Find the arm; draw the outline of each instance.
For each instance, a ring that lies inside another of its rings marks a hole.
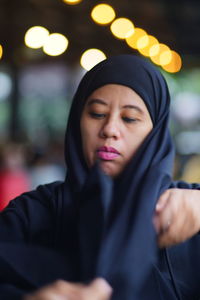
[[[4,211],[0,213],[0,266],[1,270],[0,275],[0,299],[21,299],[21,296],[29,290],[34,289],[34,285],[29,278],[26,278],[26,273],[25,269],[30,268],[29,263],[29,257],[35,257],[37,252],[29,251],[28,250],[29,245],[42,246],[47,246],[52,244],[53,236],[53,232],[52,228],[54,224],[53,221],[53,203],[51,203],[51,197],[54,188],[54,186],[41,186],[38,190],[24,194],[10,202],[9,206]]]
[[[38,245],[42,246],[49,243],[53,238],[53,233],[55,229],[54,222],[55,224],[55,217],[54,213],[55,209],[55,202],[52,196],[56,189],[58,184],[54,183],[56,184],[52,184],[41,186],[36,190],[23,194],[15,199],[11,201],[7,208],[4,209],[0,214],[0,241],[3,242],[21,243]]]

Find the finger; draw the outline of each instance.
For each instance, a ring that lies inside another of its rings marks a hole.
[[[47,286],[43,287],[35,292],[31,294],[25,296],[23,300],[66,300],[66,293],[69,294],[75,285],[67,282],[63,280],[58,280]]]
[[[166,190],[159,198],[156,205],[155,210],[156,213],[160,213],[164,208],[166,205],[170,194],[170,190]]]
[[[111,293],[112,295],[112,290],[111,286],[107,283],[107,281],[102,278],[98,278],[94,280],[84,289],[86,289],[85,291],[88,297],[83,299],[92,300],[106,300],[110,299]]]
[[[191,224],[191,221],[188,215],[188,214],[181,213],[180,215],[175,214],[173,223],[170,225],[169,229],[158,237],[158,242],[159,246],[164,247],[174,245],[182,242],[189,238],[193,235],[198,232],[197,228]]]
[[[172,204],[166,207],[166,208],[161,215],[161,230],[158,236],[158,243],[160,247],[165,247],[177,244],[183,241],[187,236],[187,231],[188,223],[187,216],[183,214],[179,215],[176,213],[179,211],[177,206],[173,203],[170,203]]]
[[[27,295],[22,299],[25,300],[67,300],[65,296],[61,295],[49,290],[43,290],[45,291],[38,292],[32,295]]]
[[[156,232],[160,235],[166,232],[172,224],[173,220],[173,216],[174,214],[170,204],[169,202],[165,207],[165,209],[159,213],[155,214],[153,218],[153,222]]]
[[[174,204],[171,203],[171,201],[167,201],[169,202],[165,205],[165,209],[158,214],[155,214],[154,218],[153,219],[153,223],[157,232],[158,236],[161,236],[167,233],[168,233],[169,229],[173,227],[174,225],[174,217],[175,211]]]
[[[169,227],[168,231],[158,236],[158,246],[161,248],[168,247],[174,245],[175,245],[181,242],[180,237],[176,232],[173,233]]]

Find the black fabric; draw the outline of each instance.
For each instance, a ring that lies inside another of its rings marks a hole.
[[[56,183],[41,187],[36,191],[28,193],[11,202],[10,206],[0,215],[0,239],[2,243],[0,247],[0,259],[2,290],[0,287],[0,299],[11,286],[18,289],[17,298],[23,289],[24,293],[38,288],[60,277],[67,280],[87,282],[97,276],[102,276],[110,282],[114,290],[112,300],[181,299],[194,299],[199,296],[198,282],[194,278],[193,289],[189,287],[190,280],[189,276],[197,258],[197,250],[194,256],[188,254],[186,250],[193,251],[193,242],[199,250],[199,240],[198,236],[177,248],[170,250],[157,250],[156,235],[152,222],[152,218],[156,201],[165,189],[179,185],[171,181],[171,175],[174,153],[170,135],[168,129],[168,124],[170,97],[164,78],[155,68],[143,59],[130,55],[121,55],[104,61],[95,67],[85,75],[80,84],[73,100],[66,133],[65,152],[68,172],[64,183]],[[80,125],[81,113],[87,98],[95,89],[109,83],[126,85],[136,91],[143,99],[149,111],[153,124],[153,129],[123,172],[117,179],[113,180],[101,172],[97,163],[92,169],[88,169],[84,160],[81,146]],[[181,274],[178,266],[183,260],[187,262],[186,275]],[[182,182],[180,188],[200,188]],[[180,252],[178,265],[174,257]]]
[[[165,81],[160,73],[148,63],[140,58],[130,55],[122,55],[104,61],[88,72],[81,82],[74,98],[70,115],[66,137],[66,160],[69,168],[68,173],[69,180],[73,177],[72,187],[81,189],[86,177],[91,179],[90,190],[87,194],[87,202],[84,193],[81,193],[81,206],[87,205],[87,209],[80,211],[87,216],[83,219],[88,219],[90,214],[94,196],[92,181],[94,169],[90,173],[85,165],[81,149],[80,124],[80,116],[86,99],[94,90],[106,84],[112,83],[125,85],[136,91],[143,99],[149,111],[154,125],[153,129],[128,166],[118,179],[112,192],[106,187],[106,194],[113,194],[110,205],[110,210],[108,215],[107,222],[102,239],[99,256],[96,262],[97,266],[96,272],[85,274],[83,269],[82,279],[88,280],[97,275],[105,276],[114,287],[116,294],[115,299],[128,299],[130,294],[135,293],[140,289],[156,257],[156,238],[152,223],[152,216],[156,201],[161,193],[171,184],[171,170],[173,159],[173,148],[168,129],[168,120],[170,99],[168,90]],[[130,262],[137,271],[130,274]],[[105,201],[100,197],[96,197],[95,203]],[[87,251],[88,261],[91,254]],[[95,264],[93,259],[90,264]],[[89,234],[87,229],[85,235]]]

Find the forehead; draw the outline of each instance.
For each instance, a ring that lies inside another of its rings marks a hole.
[[[132,89],[127,86],[118,84],[107,84],[103,86],[99,88],[98,88],[91,93],[87,100],[87,103],[91,102],[92,99],[101,100],[105,101],[106,105],[112,104],[110,105],[115,104],[121,106],[134,104],[132,105],[137,105],[142,108],[142,109],[147,110],[146,106],[142,98]]]

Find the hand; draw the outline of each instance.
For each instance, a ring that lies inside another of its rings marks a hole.
[[[88,285],[67,282],[63,280],[59,280],[46,287],[42,288],[34,293],[30,295],[25,296],[24,300],[106,300],[110,299],[111,294],[112,290],[109,284],[102,278],[98,278],[94,280]]]
[[[166,247],[174,245],[182,242],[191,237],[195,234],[200,230],[200,191],[196,190],[183,189],[179,189],[169,189],[164,192],[159,199],[156,206],[153,221],[156,230],[158,234],[158,243],[160,247]]]

